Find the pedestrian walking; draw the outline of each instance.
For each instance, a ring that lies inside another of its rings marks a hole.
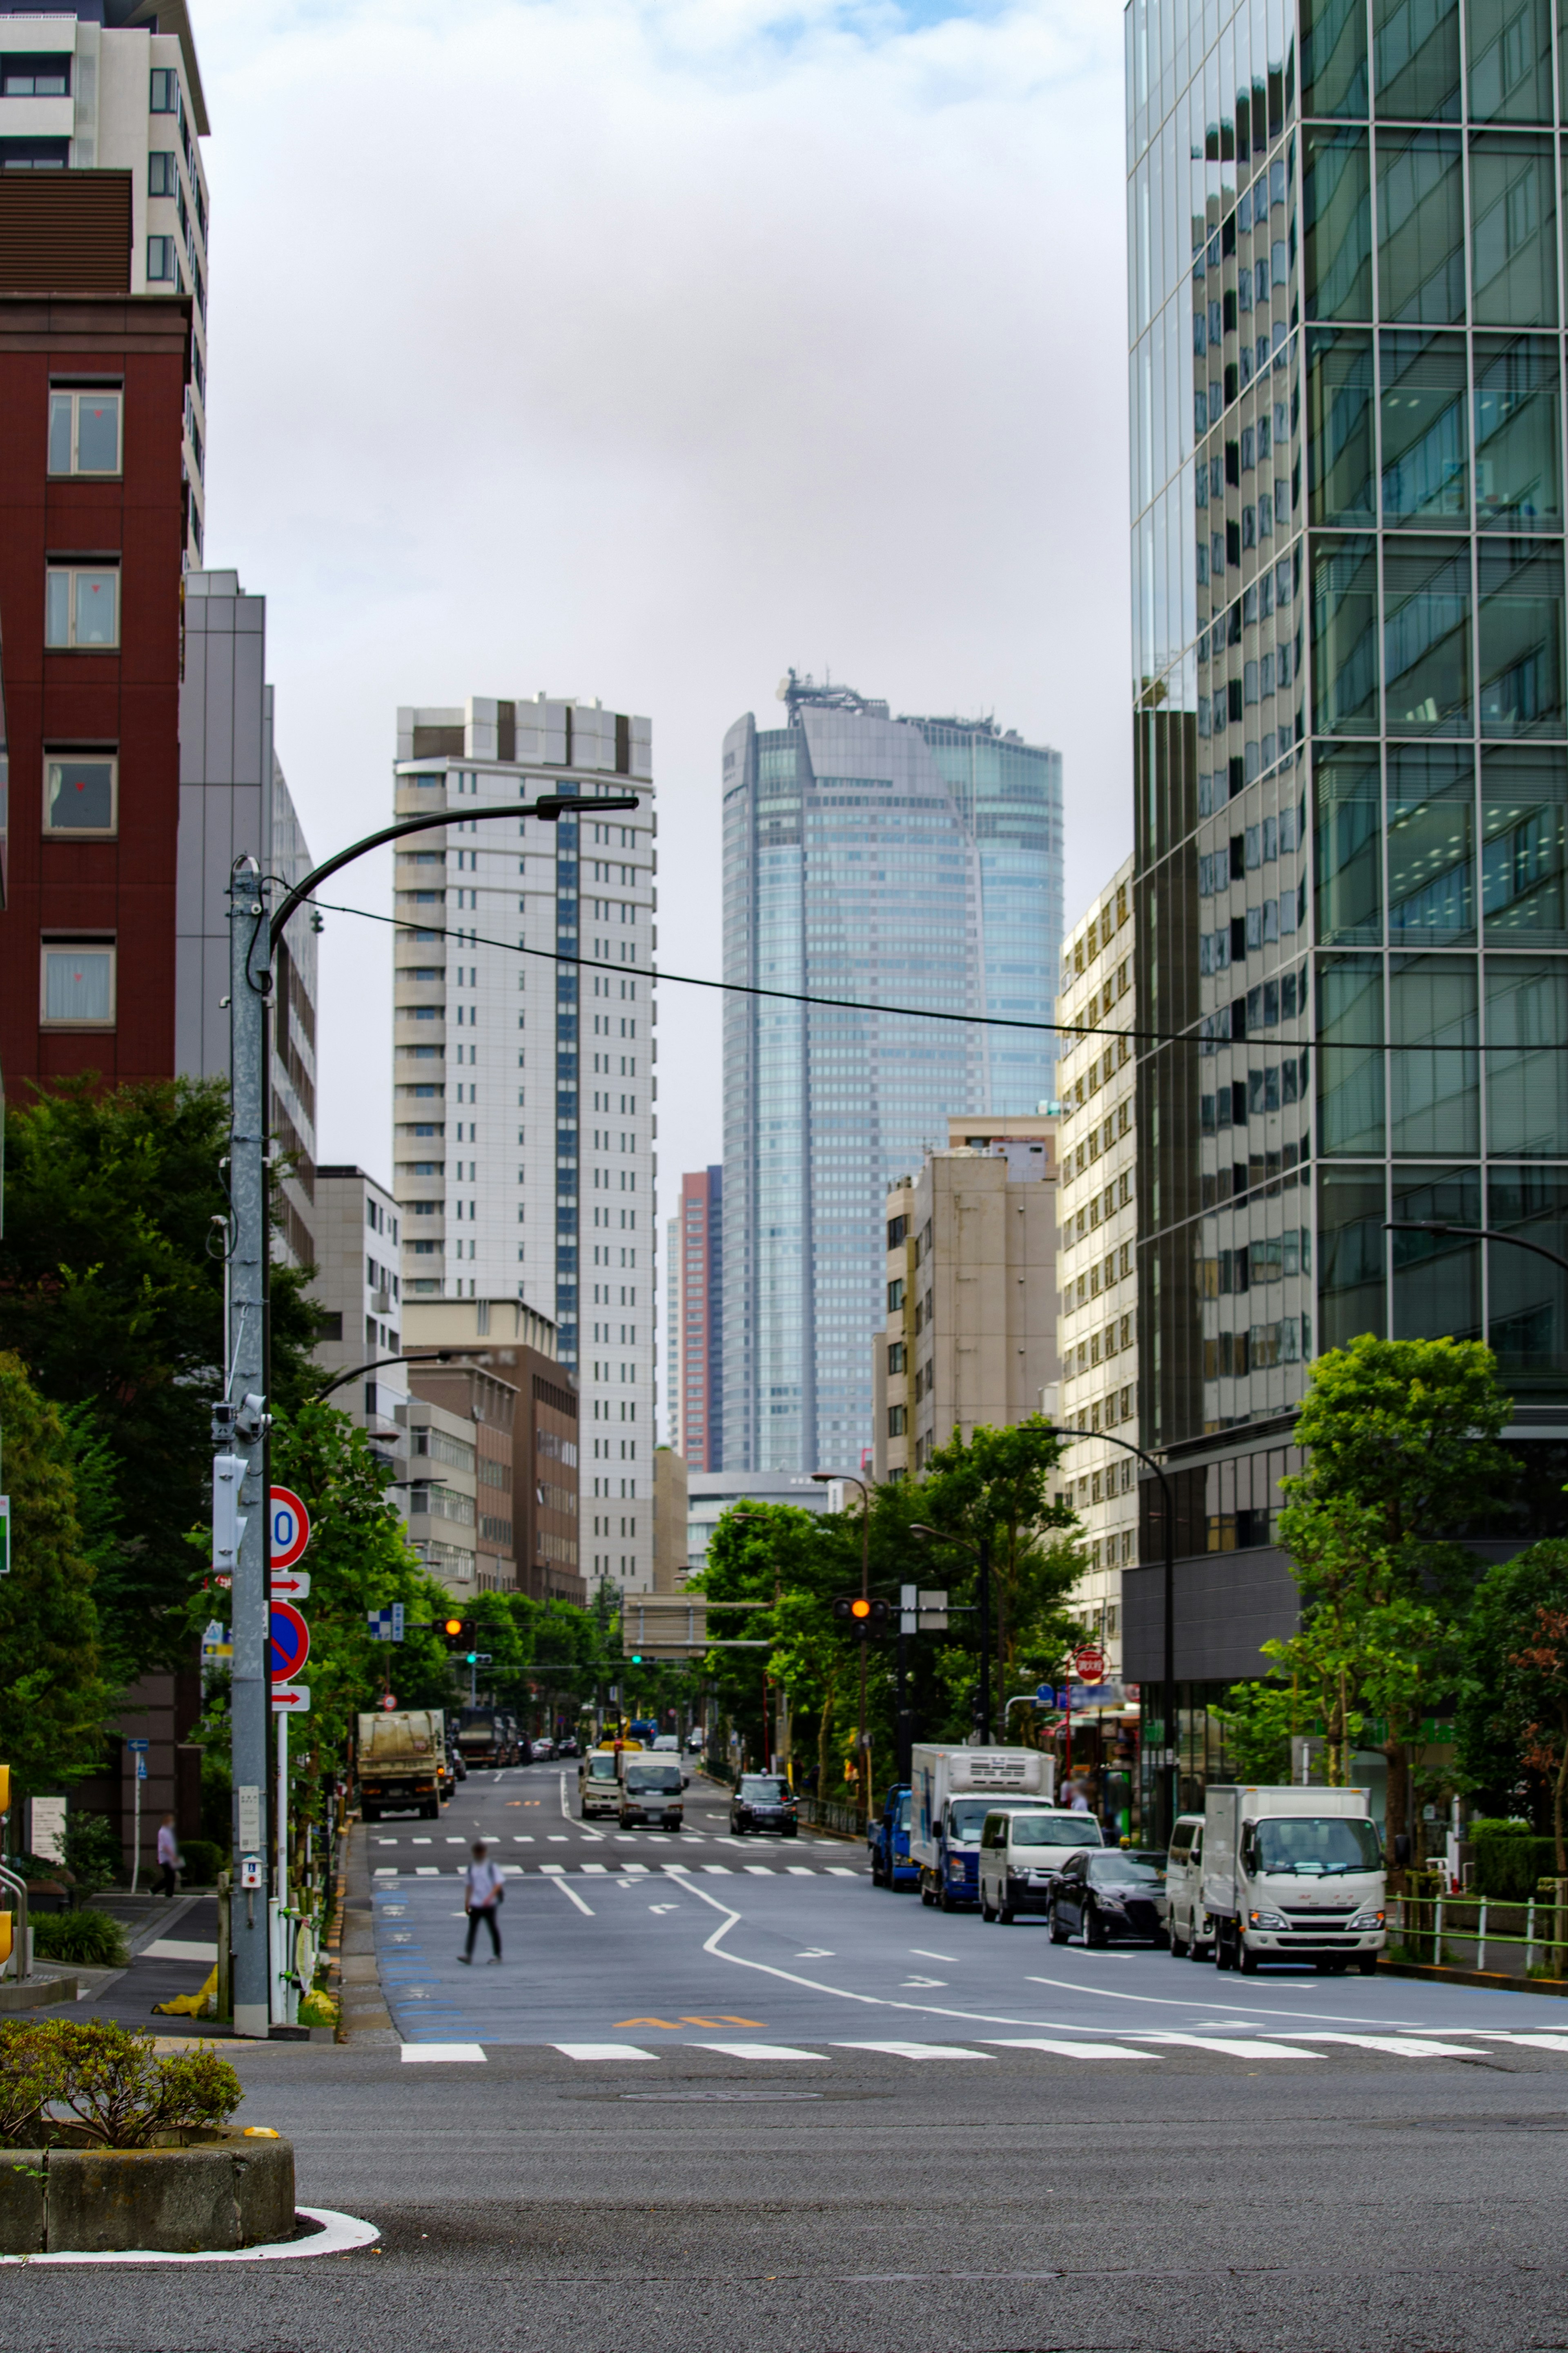
[[[163,1875],[163,1884],[159,1892],[166,1898],[172,1899],[175,1893],[175,1877],[179,1860],[174,1813],[163,1814],[157,1835],[157,1862]]]
[[[492,1946],[491,1963],[500,1963],[502,1957],[498,1915],[505,1890],[501,1867],[488,1859],[486,1844],[481,1841],[474,1842],[471,1862],[467,1871],[464,1906],[468,1921],[466,1948],[458,1957],[466,1964],[470,1964],[480,1921],[488,1926]]]

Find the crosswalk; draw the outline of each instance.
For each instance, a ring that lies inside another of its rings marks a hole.
[[[1379,2033],[1331,2032],[1314,2029],[1288,2034],[1225,2035],[1157,2031],[1123,2033],[1112,2039],[1051,2037],[977,2037],[965,2043],[908,2040],[837,2040],[817,2046],[756,2041],[686,2041],[657,2049],[623,2042],[557,2042],[544,2045],[576,2064],[657,2063],[699,2051],[768,2068],[781,2063],[832,2064],[835,2053],[868,2054],[915,2064],[947,2062],[983,2063],[1029,2054],[1090,2063],[1123,2062],[1158,2063],[1162,2057],[1200,2052],[1237,2063],[1317,2062],[1353,2049],[1405,2060],[1479,2059],[1496,2054],[1496,2045],[1544,2053],[1568,2052],[1568,2034],[1542,2031],[1443,2028],[1436,2035],[1410,2030]],[[404,2061],[426,2063],[445,2057],[470,2063],[491,2056],[480,2043],[456,2044],[430,2039],[404,2044]]]
[[[831,1876],[862,1880],[866,1873],[845,1864],[743,1864],[662,1861],[653,1864],[638,1861],[612,1863],[593,1862],[577,1864],[528,1860],[501,1863],[502,1875],[512,1878],[532,1875],[549,1877],[648,1877],[660,1871],[678,1879],[693,1876]],[[463,1862],[378,1864],[373,1868],[373,1879],[384,1882],[411,1875],[440,1877],[444,1871],[461,1876],[466,1867]]]

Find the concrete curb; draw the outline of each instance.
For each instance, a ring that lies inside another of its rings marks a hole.
[[[1520,1992],[1559,1998],[1568,1997],[1568,1980],[1530,1978],[1500,1972],[1468,1970],[1443,1965],[1427,1965],[1381,1960],[1378,1974],[1443,1982],[1495,1991]]]
[[[307,2239],[280,2241],[247,2248],[192,2253],[174,2253],[143,2250],[119,2252],[64,2252],[40,2254],[0,2256],[0,2263],[27,2264],[129,2263],[132,2264],[232,2263],[282,2260],[349,2253],[370,2245],[381,2236],[378,2226],[331,2210],[298,2208],[296,2216],[322,2225],[321,2230]]]
[[[396,2030],[380,1978],[376,1956],[369,1872],[362,1824],[351,1824],[346,1843],[343,1905],[338,1966],[340,1998],[340,2035],[348,2048],[401,2047],[403,2039]]]

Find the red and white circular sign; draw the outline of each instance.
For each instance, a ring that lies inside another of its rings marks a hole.
[[[1087,1683],[1098,1683],[1103,1678],[1106,1662],[1104,1652],[1096,1646],[1087,1645],[1075,1652],[1075,1661],[1080,1678]]]
[[[311,1531],[308,1514],[302,1501],[289,1490],[277,1485],[270,1487],[268,1527],[271,1568],[275,1570],[292,1568],[301,1558],[309,1544]]]

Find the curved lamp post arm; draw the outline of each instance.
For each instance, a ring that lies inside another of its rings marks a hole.
[[[1545,1259],[1562,1271],[1568,1272],[1568,1259],[1539,1243],[1495,1229],[1434,1221],[1384,1220],[1384,1231],[1419,1231],[1435,1235],[1477,1238],[1524,1250]]]
[[[410,834],[488,818],[537,817],[549,823],[579,811],[607,812],[638,807],[639,796],[625,794],[599,798],[574,796],[544,796],[535,802],[492,805],[455,812],[450,807],[402,819],[356,842],[315,868],[291,889],[269,922],[269,948],[274,951],[289,920],[311,893],[334,872],[373,849]]]
[[[407,1355],[375,1360],[349,1369],[340,1374],[312,1393],[312,1401],[321,1401],[338,1388],[373,1371],[407,1363],[444,1365],[453,1361],[457,1352],[441,1351],[416,1356]]]

